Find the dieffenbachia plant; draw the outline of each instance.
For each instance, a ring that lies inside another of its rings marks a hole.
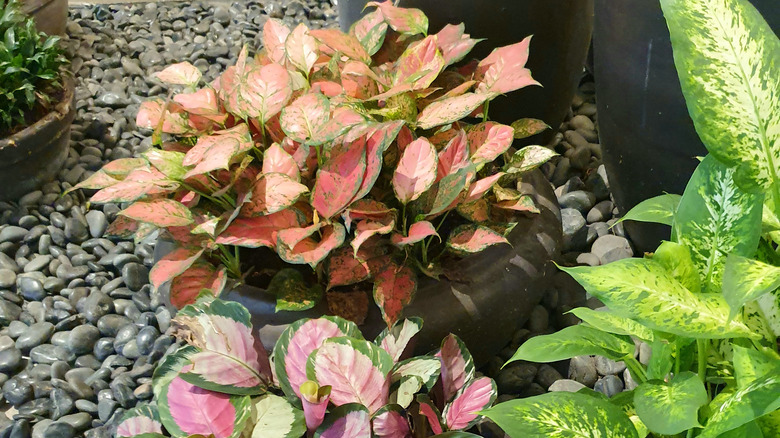
[[[665,195],[645,201],[627,214],[626,219],[664,223],[672,226],[671,240],[641,259],[627,259],[597,267],[562,268],[608,307],[608,312],[579,308],[572,311],[584,324],[526,341],[510,360],[557,361],[580,355],[597,355],[624,362],[638,386],[611,399],[586,389],[577,393],[556,393],[503,403],[484,412],[512,436],[537,437],[653,437],[780,437],[780,358],[777,339],[780,334],[780,259],[778,255],[780,179],[780,41],[748,0],[660,0],[669,30],[683,93],[696,129],[711,154],[704,158],[692,176],[683,195]],[[646,367],[636,360],[635,340],[647,343],[652,350]]]
[[[285,264],[311,266],[304,276],[285,271],[273,288],[279,299],[277,310],[300,310],[315,306],[325,290],[364,288],[371,290],[389,328],[396,322],[416,291],[418,272],[438,278],[447,274],[441,261],[483,250],[490,245],[505,244],[518,214],[538,212],[530,197],[518,189],[518,176],[539,166],[555,154],[547,148],[532,145],[516,151],[510,147],[514,139],[527,137],[548,128],[538,120],[520,119],[510,126],[488,120],[488,102],[498,96],[537,83],[525,67],[531,39],[496,49],[485,59],[456,67],[478,41],[469,37],[462,25],[448,25],[436,34],[427,35],[428,20],[420,10],[397,8],[389,2],[368,4],[375,8],[345,33],[335,29],[310,30],[303,23],[292,29],[272,18],[263,26],[264,47],[254,58],[244,48],[236,63],[200,90],[201,72],[187,62],[170,66],[155,76],[164,83],[185,88],[184,92],[142,103],[136,125],[153,130],[154,147],[138,157],[113,161],[76,187],[97,190],[91,202],[130,202],[110,231],[140,238],[157,228],[167,228],[178,246],[151,269],[150,282],[156,287],[171,279],[171,300],[178,308],[192,302],[203,288],[219,292],[228,276],[243,278],[238,247],[271,248]],[[162,142],[163,133],[174,141]]]
[[[408,346],[423,324],[420,319],[404,319],[391,329],[383,331],[374,342],[365,340],[355,324],[338,317],[299,320],[284,331],[273,351],[273,372],[269,367],[263,348],[253,340],[248,312],[240,305],[204,295],[197,302],[182,309],[174,320],[178,336],[190,343],[164,359],[154,373],[153,382],[156,403],[143,405],[127,413],[118,427],[117,436],[151,438],[166,433],[174,438],[200,435],[227,438],[246,436],[269,438],[296,438],[305,435],[324,438],[421,437],[457,432],[463,437],[475,437],[464,432],[482,418],[476,413],[492,405],[496,397],[496,385],[489,377],[476,377],[473,360],[462,342],[454,334],[445,338],[439,350],[430,355],[407,358]],[[438,381],[441,391],[433,391]]]

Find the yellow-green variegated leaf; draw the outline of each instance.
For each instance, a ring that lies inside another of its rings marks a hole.
[[[730,254],[749,256],[755,253],[760,236],[763,195],[746,193],[734,184],[734,170],[721,163],[712,156],[707,156],[697,167],[686,188],[676,213],[672,231],[672,236],[675,241],[684,245],[690,250],[693,261],[701,275],[702,289],[706,292],[719,292],[726,256]]]
[[[293,406],[287,399],[270,393],[256,399],[252,408],[251,418],[254,425],[252,432],[252,438],[297,438],[303,435],[306,431],[306,426],[303,411]]]
[[[632,319],[649,328],[666,332],[689,338],[707,338],[752,337],[756,336],[740,320],[729,320],[729,307],[720,295],[712,294],[693,294],[667,272],[662,265],[650,259],[641,259],[631,258],[617,261],[603,266],[562,268],[584,287],[587,292],[597,297],[616,314]]]
[[[760,351],[753,348],[746,348],[732,343],[733,355],[732,361],[734,366],[738,390],[744,388],[753,382],[758,378],[773,373],[780,373],[780,356],[772,350]]]
[[[637,414],[650,431],[658,434],[669,435],[674,435],[695,427],[700,427],[698,420],[698,409],[709,402],[709,397],[702,381],[694,372],[684,372],[674,376],[669,383],[662,380],[650,380],[639,385],[634,392],[634,402]]]
[[[622,409],[606,400],[579,393],[554,392],[537,396],[504,402],[480,413],[493,421],[510,436],[528,438],[638,438],[636,429],[632,422]]]
[[[676,279],[692,292],[697,293],[701,292],[701,283],[698,270],[693,262],[689,249],[684,245],[673,242],[662,242],[653,255],[652,259],[658,262]]]
[[[744,388],[739,389],[725,399],[720,407],[713,413],[699,437],[704,438],[716,438],[729,431],[735,429],[760,417],[780,409],[780,373],[770,373],[754,381]]]
[[[627,220],[643,222],[657,223],[671,226],[673,221],[674,215],[679,204],[681,196],[676,194],[665,194],[644,200],[627,212],[625,216],[618,220],[618,223]]]
[[[614,334],[634,336],[648,343],[652,342],[654,337],[653,331],[631,319],[620,316],[608,311],[603,310],[599,311],[584,307],[579,307],[569,311],[589,325],[603,331]]]
[[[757,186],[766,190],[780,188],[780,70],[780,41],[766,22],[748,0],[661,0],[661,4],[670,32],[675,62],[690,114],[700,138],[709,151],[720,160],[738,168],[738,179],[743,187]]]
[[[771,437],[780,437],[780,410],[771,413],[758,418],[756,421],[762,433],[764,438]]]
[[[765,294],[773,291],[780,287],[780,268],[751,259],[735,255],[729,255],[726,261],[724,272],[722,291],[724,297],[731,308],[730,316],[736,315],[745,303],[756,299]]]
[[[765,320],[775,336],[780,337],[780,288],[773,291],[758,298],[756,302]]]
[[[576,356],[591,355],[599,355],[614,360],[621,360],[628,356],[634,357],[635,345],[631,339],[627,336],[608,333],[595,328],[584,325],[574,325],[551,334],[532,337],[521,345],[508,362],[519,360],[538,362],[554,362],[571,358]]]

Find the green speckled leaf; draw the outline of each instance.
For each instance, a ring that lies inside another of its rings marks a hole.
[[[290,268],[286,268],[277,272],[270,282],[267,291],[273,294],[277,297],[276,304],[276,312],[283,311],[300,311],[309,309],[315,306],[320,301],[323,292],[322,287],[318,285],[310,286],[304,279],[302,274],[297,270]]]
[[[585,307],[571,309],[570,313],[572,313],[583,321],[591,326],[603,331],[619,335],[631,335],[647,342],[652,342],[654,336],[651,330],[631,319],[616,315],[608,311],[598,311]]]
[[[726,261],[724,271],[722,291],[724,297],[731,308],[731,316],[736,315],[744,304],[780,287],[780,268],[741,256],[729,255]]]
[[[762,433],[764,438],[772,437],[776,437],[780,436],[780,410],[779,410],[763,416],[757,419],[756,421]]]
[[[635,346],[632,340],[627,336],[620,336],[604,332],[598,329],[582,325],[575,325],[563,329],[552,334],[533,337],[522,344],[508,362],[519,360],[538,362],[553,362],[583,355],[600,355],[615,360],[619,360],[629,355],[633,356]]]
[[[738,390],[725,399],[720,408],[713,413],[706,425],[699,438],[715,438],[728,431],[736,428],[774,411],[780,409],[780,373],[771,373],[754,381],[746,387]]]
[[[780,357],[775,351],[768,351],[764,352],[751,348],[746,348],[732,343],[733,357],[732,361],[737,382],[737,388],[741,389],[746,387],[757,379],[771,373],[776,373],[780,374]]]
[[[762,296],[756,300],[756,302],[769,326],[774,334],[776,336],[780,337],[780,288]]]
[[[555,392],[528,398],[511,400],[497,405],[481,413],[495,422],[510,436],[518,438],[638,438],[636,430],[628,416],[618,407],[605,400],[594,398],[584,394],[561,392]]]
[[[698,409],[709,402],[707,391],[701,380],[694,372],[684,372],[677,375],[668,383],[661,380],[648,381],[639,385],[634,392],[634,402],[637,414],[650,431],[658,434],[673,435],[695,427],[700,427],[698,420]]]
[[[690,114],[700,138],[710,152],[720,160],[738,168],[738,179],[745,186],[758,186],[764,189],[780,188],[780,92],[780,41],[758,11],[746,0],[662,0],[661,4],[670,32],[675,62]]]
[[[735,185],[733,178],[734,171],[708,155],[698,166],[686,188],[676,214],[672,232],[672,236],[675,241],[688,247],[701,276],[703,290],[709,292],[719,292],[723,268],[727,254],[750,256],[756,251],[760,235],[763,196],[745,193]]]
[[[629,220],[644,222],[658,223],[671,226],[672,224],[674,215],[681,199],[681,195],[671,194],[665,194],[642,201],[626,213],[618,222]]]
[[[660,264],[676,279],[691,292],[698,293],[701,291],[701,284],[698,270],[693,262],[689,249],[684,245],[672,242],[663,242],[655,252],[652,259]]]
[[[729,307],[721,296],[713,294],[695,294],[686,289],[680,282],[675,279],[658,263],[652,260],[631,258],[617,261],[603,266],[589,267],[560,268],[572,276],[591,294],[597,297],[616,314],[632,319],[651,329],[658,330],[690,338],[712,338],[749,337],[755,336],[748,327],[738,320],[729,320],[728,315]]]

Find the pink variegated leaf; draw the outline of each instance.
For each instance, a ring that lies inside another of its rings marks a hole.
[[[460,61],[473,49],[474,45],[482,40],[470,38],[470,35],[464,33],[465,25],[461,23],[458,25],[448,24],[440,31],[436,34],[438,46],[443,56],[446,65],[450,65]]]
[[[291,64],[298,68],[307,77],[319,57],[317,49],[317,42],[309,33],[309,29],[305,24],[301,23],[289,34],[284,45],[287,58]]]
[[[162,228],[173,226],[184,226],[193,223],[193,218],[190,209],[175,200],[161,198],[148,201],[137,201],[124,210],[119,213],[123,215],[139,221],[150,223]]]
[[[247,364],[233,357],[211,351],[202,351],[190,357],[192,366],[187,373],[179,374],[182,379],[201,388],[223,393],[235,395],[257,395],[265,391],[265,381],[260,375],[257,370],[252,368]]]
[[[423,323],[423,319],[414,317],[405,319],[395,324],[392,328],[384,329],[376,339],[375,343],[381,346],[390,355],[394,362],[398,362],[412,339],[422,329]]]
[[[375,437],[380,438],[412,438],[410,426],[402,407],[398,405],[386,405],[374,414],[372,421],[372,429]]]
[[[281,173],[285,174],[295,181],[300,182],[300,174],[298,166],[293,157],[278,145],[278,143],[274,143],[263,153],[262,174],[275,173]]]
[[[330,104],[328,98],[319,93],[309,93],[303,95],[284,108],[281,113],[280,120],[281,127],[288,136],[293,140],[302,143],[308,142],[311,139],[322,129],[329,119],[330,109]]]
[[[477,87],[477,93],[504,94],[531,85],[542,85],[532,78],[531,73],[525,66],[528,59],[531,36],[527,36],[522,42],[511,45],[494,49],[489,56],[479,62],[474,77],[479,83]]]
[[[488,221],[490,217],[489,214],[489,204],[485,198],[478,198],[477,200],[463,203],[457,206],[457,212],[462,216],[472,222],[478,223]]]
[[[185,154],[180,152],[163,150],[155,148],[152,148],[141,154],[152,166],[158,170],[169,179],[174,180],[182,180],[187,171],[187,170],[182,164]]]
[[[65,193],[68,193],[78,189],[101,189],[112,186],[120,182],[120,180],[108,175],[103,170],[99,170],[86,179],[75,186],[65,191]]]
[[[200,80],[202,76],[200,70],[188,62],[181,62],[169,66],[153,75],[158,79],[165,83],[173,85],[184,85],[190,87],[194,87]]]
[[[425,191],[429,189],[436,179],[438,161],[436,151],[430,142],[425,138],[421,137],[409,144],[402,154],[392,179],[393,189],[399,201],[404,204],[419,198]]]
[[[358,200],[367,195],[374,186],[381,172],[383,163],[383,156],[385,152],[395,139],[405,122],[399,120],[380,124],[367,135],[366,144],[366,171],[361,185],[353,199]]]
[[[438,154],[437,180],[440,180],[446,176],[454,173],[463,168],[467,167],[469,162],[469,147],[466,132],[463,130],[457,130],[454,136]]]
[[[417,400],[419,404],[419,413],[427,419],[432,432],[437,435],[443,433],[443,427],[441,423],[439,411],[428,397],[428,396],[422,394],[417,396]]]
[[[183,113],[178,112],[182,108],[175,103],[169,103],[166,109],[165,101],[161,99],[145,100],[140,107],[136,119],[136,126],[140,128],[151,129],[155,130],[160,126],[163,133],[174,134],[184,134],[190,132],[190,127]],[[163,110],[165,107],[165,117],[163,117]],[[162,125],[159,125],[162,118]]]
[[[421,90],[430,86],[445,66],[445,61],[438,49],[436,43],[436,36],[429,36],[424,39],[409,46],[399,58],[397,62],[397,66],[393,81],[393,85],[398,85],[404,83],[408,83],[412,85],[411,90]]]
[[[251,436],[262,438],[299,438],[305,435],[307,429],[304,418],[304,414],[287,399],[268,392],[267,394],[255,399],[252,411],[251,425],[253,425],[251,432]]]
[[[417,279],[414,271],[407,267],[402,265],[390,264],[381,272],[375,276],[373,294],[375,302],[379,306],[385,321],[388,327],[392,327],[400,318],[403,310],[411,301],[417,289]]]
[[[140,404],[134,408],[127,411],[123,416],[117,428],[115,436],[122,438],[145,434],[158,434],[162,437],[162,426],[157,408],[155,404]]]
[[[112,177],[122,179],[142,167],[149,167],[143,158],[124,158],[111,161],[103,166],[100,171]]]
[[[195,303],[196,299],[204,289],[210,291],[214,296],[218,296],[224,288],[227,280],[226,272],[224,268],[217,270],[213,264],[204,262],[196,262],[181,274],[177,276],[172,280],[169,293],[171,304],[180,309],[189,304]]]
[[[519,199],[513,200],[507,200],[498,202],[494,204],[496,207],[504,209],[534,213],[539,213],[539,209],[535,204],[532,198],[528,195],[522,195]]]
[[[356,100],[369,100],[379,93],[379,87],[376,81],[370,77],[365,75],[347,71],[345,66],[345,71],[342,72],[341,77],[341,83],[345,95]],[[366,65],[361,62],[355,61],[356,64],[361,64]]]
[[[278,64],[283,64],[286,55],[285,48],[285,43],[291,32],[289,28],[280,20],[272,18],[266,21],[263,28],[263,44],[266,50],[268,57],[274,62]]]
[[[442,413],[444,421],[447,426],[450,430],[465,430],[473,426],[481,417],[477,413],[490,407],[497,397],[497,390],[495,382],[490,377],[481,377],[472,381],[459,391],[455,397],[450,403],[446,405]]]
[[[472,379],[475,371],[473,359],[463,342],[455,334],[449,334],[442,342],[440,350],[436,355],[441,360],[441,378],[443,385],[444,399],[448,401]]]
[[[162,284],[181,274],[195,263],[195,262],[205,250],[201,248],[177,248],[172,251],[161,258],[152,268],[149,275],[150,282],[155,289],[159,288]]]
[[[350,403],[359,403],[368,408],[369,412],[375,412],[386,404],[389,390],[389,381],[387,377],[393,365],[392,360],[388,353],[374,344],[365,340],[345,337],[327,339],[321,347],[312,354],[307,367],[307,377],[321,385],[328,385],[332,386],[330,398],[331,403],[338,406]]]
[[[512,127],[493,122],[483,122],[471,128],[468,132],[468,142],[471,153],[471,161],[477,164],[491,162],[508,150],[514,139],[514,130]]]
[[[185,179],[220,169],[229,169],[230,165],[254,147],[247,124],[240,124],[230,129],[216,132],[212,135],[199,137],[195,146],[187,152],[182,162],[183,166],[196,166],[184,175]]]
[[[199,115],[217,123],[222,124],[227,120],[228,116],[219,107],[219,102],[215,90],[211,88],[204,88],[192,93],[184,93],[176,94],[173,99],[177,103],[187,112],[193,115]]]
[[[142,167],[131,171],[124,180],[100,190],[92,196],[91,202],[95,203],[120,202],[132,202],[144,196],[168,193],[175,191],[179,186],[178,182],[170,180],[156,168]]]
[[[309,380],[305,382],[300,386],[301,400],[304,411],[306,427],[311,434],[322,424],[330,399],[331,386],[326,386],[322,387],[315,382]]]
[[[494,186],[505,173],[503,172],[498,172],[496,174],[483,178],[472,183],[468,190],[466,198],[464,202],[469,203],[481,198],[486,193]]]
[[[277,233],[277,245],[286,247],[288,250],[293,248],[302,241],[320,230],[326,223],[320,222],[305,227],[289,228],[281,230]]]
[[[459,96],[443,98],[433,102],[422,110],[417,119],[418,128],[429,129],[438,126],[449,124],[464,118],[482,105],[490,96],[485,94],[471,93],[466,93]]]
[[[384,2],[369,2],[365,6],[375,6],[382,14],[386,22],[394,30],[401,33],[414,34],[426,34],[428,30],[428,19],[421,10],[413,8],[402,8],[394,6],[392,1],[389,0]]]
[[[321,237],[318,241],[311,237],[306,237],[292,247],[281,243],[281,230],[278,236],[277,252],[284,261],[294,264],[308,264],[314,268],[334,250],[344,243],[346,236],[346,231],[341,223],[336,223],[322,227]]]
[[[331,156],[318,171],[311,197],[311,203],[321,217],[329,219],[341,212],[352,200],[362,185],[366,170],[366,137],[361,137],[355,141],[351,143],[334,146],[334,151]]]
[[[309,32],[313,37],[332,50],[340,53],[352,59],[358,60],[366,63],[370,63],[370,57],[366,50],[360,42],[354,35],[346,34],[337,29],[316,29]]]
[[[370,415],[366,407],[356,403],[351,403],[335,408],[328,417],[328,419],[318,428],[314,434],[314,438],[342,438],[346,437],[355,438],[371,438],[371,426]]]
[[[123,216],[118,216],[108,227],[103,237],[115,237],[124,240],[129,240],[134,238],[138,232],[140,227],[143,223],[134,220]],[[150,226],[152,229],[157,230],[155,226]]]
[[[255,183],[252,192],[250,200],[242,208],[241,215],[245,217],[276,213],[289,207],[297,201],[299,197],[309,190],[306,186],[293,180],[287,175],[283,173],[269,173],[261,175]]]
[[[231,396],[227,394],[205,390],[187,382],[180,377],[175,377],[165,389],[159,398],[158,404],[163,403],[169,412],[170,418],[163,415],[162,419],[167,430],[177,436],[202,435],[217,438],[237,438],[241,433],[248,417],[250,400],[249,396]]]
[[[279,64],[270,64],[255,68],[247,74],[244,86],[240,87],[240,95],[244,103],[239,114],[245,114],[250,117],[257,118],[260,122],[265,123],[272,117],[280,112],[287,103],[292,95],[291,79],[288,71]]]
[[[473,224],[467,224],[458,227],[452,231],[448,239],[447,244],[448,249],[458,254],[463,255],[482,251],[489,246],[500,244],[509,244],[508,240],[502,235],[491,229],[484,226]]]
[[[366,14],[351,26],[349,33],[353,35],[359,40],[366,50],[369,55],[374,55],[381,47],[384,41],[387,32],[388,26],[380,12],[376,10]]]
[[[288,397],[301,397],[300,386],[308,380],[306,376],[306,365],[310,354],[321,346],[326,339],[343,336],[360,337],[360,331],[355,324],[342,318],[326,316],[318,319],[300,319],[290,325],[281,335],[274,348],[274,363],[276,375],[280,387]]]
[[[474,165],[470,164],[463,168],[452,174],[446,176],[432,186],[419,200],[419,207],[422,212],[426,214],[426,218],[430,219],[454,208],[460,203],[465,196],[464,191],[475,174]]]
[[[356,257],[353,253],[352,249],[348,247],[339,248],[333,252],[328,262],[328,289],[338,286],[342,286],[354,284],[366,280],[370,277],[369,267],[367,262]]]
[[[316,80],[311,83],[311,91],[321,93],[330,98],[338,96],[345,92],[341,84],[333,81]]]
[[[391,236],[391,242],[395,245],[401,247],[419,242],[430,236],[439,236],[434,226],[428,221],[419,221],[411,225],[409,229],[408,236],[405,237],[396,233]]]
[[[328,122],[324,124],[314,137],[310,140],[309,144],[313,146],[322,144],[333,140],[337,137],[343,134],[351,128],[365,122],[365,118],[351,108],[339,106],[333,111],[333,115]]]
[[[393,231],[395,224],[395,215],[389,215],[378,220],[363,220],[357,223],[355,234],[355,236],[350,243],[353,249],[353,254],[357,257],[359,248],[366,240],[375,235],[382,234],[387,234]]]
[[[400,152],[403,152],[409,144],[415,140],[414,135],[411,129],[404,124],[399,133],[397,137],[397,145]]]
[[[540,133],[548,129],[552,128],[541,120],[530,118],[522,118],[524,119],[519,119],[511,123],[511,125],[514,130],[514,137],[517,139],[523,139]]]

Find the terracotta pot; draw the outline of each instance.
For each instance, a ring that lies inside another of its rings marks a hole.
[[[558,205],[549,183],[538,170],[524,179],[526,190],[533,196],[541,213],[522,218],[508,238],[513,245],[497,245],[477,254],[461,259],[455,268],[470,282],[436,281],[426,277],[421,278],[414,300],[405,310],[404,316],[418,316],[424,319],[423,331],[417,338],[416,353],[424,354],[438,347],[443,337],[452,332],[463,339],[478,363],[484,363],[507,345],[516,330],[527,321],[533,308],[541,299],[547,283],[556,269],[552,262],[558,253],[562,234]],[[287,325],[301,318],[315,318],[327,313],[327,307],[323,302],[315,308],[303,312],[275,311],[275,296],[262,289],[249,286],[241,286],[225,293],[222,298],[240,302],[250,311],[255,332],[269,351]],[[366,338],[373,339],[385,326],[378,309],[369,295],[371,305],[368,317],[361,328]],[[157,241],[156,260],[173,248],[171,242]],[[160,291],[167,303],[168,288],[163,286]]]
[[[399,6],[419,8],[429,17],[429,33],[437,32],[448,23],[456,24],[464,22],[466,31],[472,38],[486,38],[475,47],[468,57],[481,59],[488,55],[493,48],[515,43],[533,34],[527,66],[543,87],[528,87],[497,98],[490,103],[490,118],[503,123],[510,123],[520,118],[529,117],[541,119],[554,128],[558,127],[564,119],[582,75],[584,63],[590,42],[593,22],[593,0],[409,0],[401,0]],[[338,0],[340,26],[345,30],[359,18],[367,0]],[[546,144],[556,134],[554,129],[524,140],[525,144]]]
[[[28,15],[32,16],[39,31],[43,32],[49,35],[64,35],[65,33],[68,14],[68,0],[22,0],[22,10]]]
[[[0,200],[14,200],[52,180],[63,165],[68,153],[71,125],[76,113],[75,104],[74,81],[67,75],[64,80],[64,96],[54,109],[34,124],[21,131],[0,140]]]

